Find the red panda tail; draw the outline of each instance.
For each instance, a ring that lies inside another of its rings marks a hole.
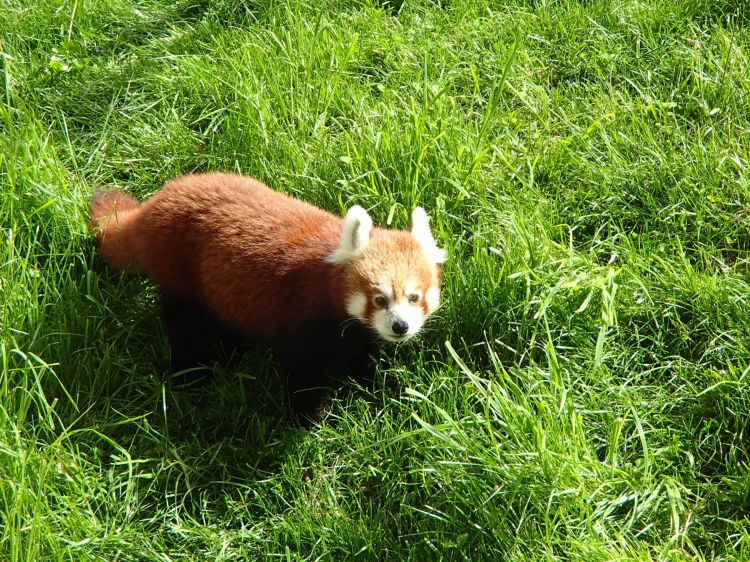
[[[136,199],[121,191],[95,191],[93,198],[89,223],[89,228],[95,232],[99,245],[99,251],[105,261],[111,266],[117,269],[124,270],[129,269],[135,265],[136,251],[137,220],[140,206]]]

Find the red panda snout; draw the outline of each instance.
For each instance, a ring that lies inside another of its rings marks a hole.
[[[438,307],[439,292],[437,284],[437,276],[430,275],[426,286],[416,278],[407,279],[404,284],[398,281],[387,283],[381,282],[378,288],[381,292],[374,298],[375,306],[371,313],[370,323],[381,337],[388,341],[403,341],[419,333],[428,317]],[[427,302],[428,294],[431,301]]]

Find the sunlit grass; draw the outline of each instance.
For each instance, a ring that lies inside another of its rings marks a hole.
[[[270,1],[22,2],[0,4],[0,473],[0,557],[4,560],[262,560],[722,560],[750,558],[750,460],[747,431],[750,426],[749,147],[748,9],[742,3],[668,0],[608,2],[275,2]],[[96,186],[118,186],[144,198],[176,174],[215,169],[238,171],[337,213],[356,203],[369,208],[377,224],[404,227],[415,204],[427,208],[436,237],[450,254],[444,273],[443,305],[417,342],[395,349],[373,392],[349,387],[323,424],[307,432],[288,425],[275,360],[262,346],[220,374],[208,392],[174,392],[161,382],[168,354],[151,286],[110,272],[99,260],[85,227],[89,197]]]

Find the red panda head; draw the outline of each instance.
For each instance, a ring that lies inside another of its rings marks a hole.
[[[339,246],[326,261],[343,267],[343,295],[345,310],[352,316],[376,332],[380,338],[389,341],[403,341],[419,332],[427,317],[439,306],[439,267],[446,259],[446,253],[437,247],[428,223],[428,218],[424,210],[418,206],[412,213],[412,225],[410,231],[373,230],[372,220],[362,207],[354,206],[347,212]]]

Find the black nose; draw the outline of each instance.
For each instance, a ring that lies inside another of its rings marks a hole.
[[[392,329],[395,334],[402,335],[406,334],[408,331],[408,323],[401,319],[395,320],[392,326]]]

